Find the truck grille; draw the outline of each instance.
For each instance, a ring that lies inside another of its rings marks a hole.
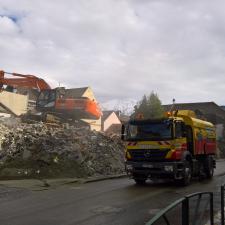
[[[165,160],[165,158],[167,154],[170,150],[171,149],[139,149],[137,150],[130,150],[129,152],[132,158],[131,160],[134,161],[145,161],[150,162],[157,161],[161,161]]]

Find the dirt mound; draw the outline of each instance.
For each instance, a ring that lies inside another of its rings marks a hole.
[[[82,177],[104,175],[110,175],[119,174],[124,172],[124,166],[123,162],[124,158],[124,146],[118,137],[108,137],[98,132],[88,130],[87,128],[78,128],[70,126],[62,128],[49,126],[42,123],[38,123],[34,124],[19,124],[14,128],[10,128],[2,124],[0,126],[0,142],[1,146],[0,155],[0,164],[1,162],[0,173],[1,177],[23,176],[32,177],[36,176],[43,177]]]

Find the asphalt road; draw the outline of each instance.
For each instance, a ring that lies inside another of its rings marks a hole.
[[[211,180],[200,181],[193,181],[191,185],[187,187],[178,187],[171,183],[166,182],[153,183],[149,182],[146,186],[138,186],[134,184],[133,180],[126,178],[115,179],[83,184],[73,184],[43,191],[30,191],[25,189],[11,188],[0,186],[0,224],[5,225],[104,225],[138,225],[145,224],[148,220],[154,216],[157,211],[163,208],[175,200],[187,194],[199,191],[219,191],[220,185],[225,181],[225,177],[217,175],[225,172],[225,162],[219,162],[215,177]]]

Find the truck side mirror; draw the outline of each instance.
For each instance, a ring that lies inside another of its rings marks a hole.
[[[123,140],[124,142],[126,134],[125,133],[126,128],[124,124],[122,124],[121,131],[121,140]]]

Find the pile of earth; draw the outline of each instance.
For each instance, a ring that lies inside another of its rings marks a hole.
[[[0,124],[0,177],[4,178],[15,177],[86,177],[104,175],[112,175],[124,173],[124,145],[118,136],[108,137],[99,132],[91,131],[86,128],[77,128],[72,126],[62,127],[49,126],[43,123],[28,124],[22,123],[12,128]]]

